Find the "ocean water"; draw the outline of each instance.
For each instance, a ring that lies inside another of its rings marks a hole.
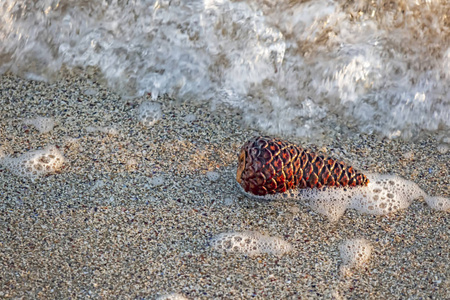
[[[267,133],[288,136],[320,137],[337,128],[347,128],[353,132],[377,133],[382,137],[409,139],[431,131],[443,141],[450,141],[450,2],[446,0],[356,0],[352,1],[306,0],[251,0],[241,1],[219,0],[168,0],[164,1],[124,0],[2,0],[0,6],[0,74],[11,72],[33,80],[54,80],[62,66],[85,69],[92,66],[98,68],[108,84],[125,97],[138,97],[150,92],[153,98],[165,93],[185,101],[208,101],[213,105],[225,103],[241,110],[246,124]]]

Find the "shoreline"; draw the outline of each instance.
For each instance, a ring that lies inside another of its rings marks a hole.
[[[153,299],[158,295],[174,292],[184,294],[188,299],[235,298],[249,299],[298,298],[390,299],[427,297],[450,298],[450,221],[448,213],[431,210],[423,200],[415,200],[409,208],[384,216],[363,215],[349,209],[337,223],[329,223],[326,218],[295,202],[259,201],[245,197],[234,183],[238,149],[249,137],[260,133],[241,126],[241,117],[238,111],[219,106],[212,112],[208,103],[186,103],[164,97],[157,100],[162,106],[163,118],[151,127],[143,127],[136,118],[137,106],[150,98],[123,99],[87,75],[65,76],[52,84],[29,81],[10,75],[2,75],[0,83],[2,110],[0,146],[6,154],[17,155],[49,145],[57,145],[67,161],[62,171],[35,181],[15,176],[4,168],[0,167],[1,213],[0,239],[1,245],[0,297],[9,298],[100,298]],[[365,134],[349,136],[336,132],[331,140],[317,146],[298,138],[286,137],[293,142],[335,156],[360,169],[371,172],[395,174],[415,182],[429,195],[450,197],[450,152],[439,153],[439,144],[432,136],[413,142],[381,139]],[[293,246],[293,250],[281,257],[266,255],[256,257],[216,252],[208,246],[208,240],[220,233],[245,230],[256,231],[283,238]],[[339,272],[341,261],[337,247],[343,239],[362,237],[373,243],[372,257],[365,266],[344,277]],[[31,126],[22,124],[21,118],[47,116],[56,119],[52,132],[41,134]],[[208,178],[207,172],[215,171],[221,177],[215,181]],[[104,132],[92,128],[115,128]]]

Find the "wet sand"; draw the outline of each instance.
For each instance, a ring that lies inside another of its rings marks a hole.
[[[326,218],[295,202],[269,202],[250,199],[241,194],[235,183],[238,149],[250,137],[261,133],[242,126],[240,112],[219,106],[212,111],[208,103],[185,103],[164,97],[156,100],[162,104],[163,118],[148,129],[137,121],[136,108],[144,101],[151,101],[150,96],[134,99],[123,99],[86,74],[75,74],[50,84],[25,80],[9,75],[2,76],[0,82],[0,147],[5,154],[14,156],[49,145],[57,145],[67,160],[62,171],[35,181],[16,176],[4,168],[0,168],[0,298],[49,299],[87,298],[110,299],[153,299],[160,295],[173,292],[182,294],[189,299],[333,299],[450,299],[450,213],[431,210],[422,199],[418,199],[407,209],[384,216],[362,215],[350,210],[336,223],[329,223]],[[450,196],[450,152],[439,151],[439,143],[432,135],[413,141],[378,139],[374,136],[350,134],[340,129],[332,133],[327,141],[311,141],[288,137],[290,141],[333,155],[369,172],[397,174],[416,183],[430,195]],[[208,241],[219,233],[250,230],[284,238],[294,249],[283,256],[263,255],[254,257],[218,252],[208,246]],[[366,238],[374,246],[369,263],[344,275],[340,272],[341,260],[337,246],[346,238]],[[40,134],[33,126],[23,124],[22,119],[40,115],[54,118],[57,124],[49,133]],[[206,176],[212,170],[221,177],[215,181]]]

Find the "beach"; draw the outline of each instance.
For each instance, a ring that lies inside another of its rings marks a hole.
[[[238,150],[251,136],[267,134],[243,125],[241,112],[222,103],[212,108],[210,103],[175,99],[165,96],[152,100],[151,95],[132,99],[122,98],[93,74],[72,71],[62,74],[58,80],[49,83],[26,80],[8,73],[0,78],[0,148],[4,155],[16,156],[54,144],[65,157],[64,167],[59,172],[34,180],[14,175],[6,168],[0,167],[0,299],[153,299],[166,293],[179,293],[190,299],[450,299],[450,220],[448,212],[432,210],[422,199],[416,199],[409,208],[383,216],[365,215],[349,209],[337,223],[330,223],[325,217],[294,201],[259,201],[247,197],[240,192],[235,180]],[[431,134],[407,141],[382,138],[336,127],[325,140],[313,141],[291,136],[279,136],[297,144],[334,156],[368,172],[395,174],[415,182],[429,195],[450,197],[450,152],[443,149],[437,137]],[[255,231],[282,238],[292,245],[292,251],[281,256],[266,254],[254,256],[216,251],[209,246],[210,239],[222,232]],[[338,245],[347,238],[366,238],[373,246],[370,261],[342,275]],[[137,109],[145,100],[161,103],[162,118],[150,127],[142,126],[137,117]],[[41,133],[32,126],[23,124],[23,119],[37,116],[54,118],[56,125],[47,133]]]

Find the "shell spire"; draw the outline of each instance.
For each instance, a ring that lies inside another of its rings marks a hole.
[[[239,163],[236,178],[238,182],[246,192],[262,196],[267,194],[282,193],[290,189],[297,188],[320,188],[324,186],[348,186],[367,185],[369,181],[365,175],[357,171],[352,167],[347,165],[343,162],[330,157],[326,157],[312,152],[290,142],[268,137],[254,137],[244,144],[239,155]]]

